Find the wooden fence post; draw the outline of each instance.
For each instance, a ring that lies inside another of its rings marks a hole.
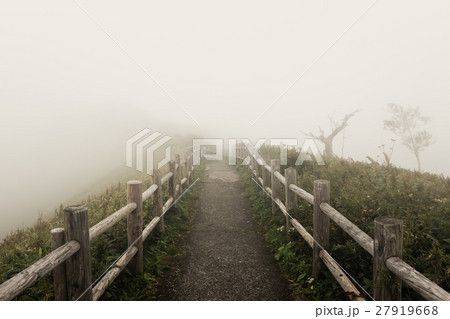
[[[403,240],[403,224],[401,220],[383,216],[375,219],[374,224],[374,248],[373,271],[374,293],[374,299],[378,301],[392,301],[401,300],[401,292],[402,280],[391,273],[386,267],[386,260],[391,257],[397,257],[402,258]]]
[[[188,172],[187,174],[188,169],[188,165],[187,158],[183,161],[183,170],[182,177],[185,178],[186,178],[185,187],[186,189],[189,185],[188,184]]]
[[[285,201],[286,209],[289,213],[289,211],[294,212],[297,210],[297,197],[295,193],[289,189],[289,185],[292,184],[297,185],[297,172],[295,168],[291,167],[285,169],[285,179],[286,183],[285,190]],[[288,216],[286,216],[286,232],[288,233],[290,226],[290,220]]]
[[[85,206],[69,206],[64,209],[65,238],[66,242],[76,240],[80,245],[80,250],[72,256],[66,261],[67,298],[70,302],[78,299],[84,301],[92,301],[92,289],[90,286],[92,282],[90,251],[89,227],[88,216],[88,208]]]
[[[181,180],[187,176],[185,174],[186,170],[186,164],[187,164],[185,160],[181,160],[180,169],[180,187],[181,187]],[[183,186],[184,187],[186,187],[186,181]],[[181,192],[181,188],[180,188],[180,192]]]
[[[262,177],[260,178],[263,179],[264,173],[264,168],[262,164],[260,164],[257,160],[257,169],[258,177]]]
[[[157,189],[153,194],[153,215],[154,217],[159,216],[161,216],[159,221],[158,226],[159,231],[163,232],[165,227],[164,226],[164,218],[162,215],[163,213],[163,193],[162,189],[160,171],[155,169],[154,173],[153,178],[154,185],[155,183],[158,187]]]
[[[175,192],[176,186],[176,172],[175,167],[176,163],[174,161],[170,161],[169,165],[170,171],[171,173],[172,171],[172,177],[170,178],[168,183],[169,195],[171,197],[175,200],[176,196],[176,190]]]
[[[143,241],[141,236],[143,228],[142,194],[142,182],[138,180],[133,180],[127,182],[127,203],[136,203],[137,208],[129,214],[128,213],[127,220],[128,246],[135,246],[138,250],[138,251],[129,264],[131,271],[134,275],[138,275],[143,273]]]
[[[279,198],[280,188],[280,181],[274,176],[275,172],[279,172],[280,168],[280,160],[278,159],[272,159],[271,162],[271,187],[273,200]],[[272,214],[276,214],[277,210],[278,210],[278,206],[275,201],[272,200]]]
[[[297,172],[295,168],[291,167],[286,169],[285,170],[285,177],[286,183],[285,192],[286,208],[289,212],[289,210],[296,211],[297,207],[297,197],[295,193],[291,190],[289,189],[289,185],[292,184],[297,185]]]
[[[251,164],[251,172],[252,178],[257,178],[254,176],[254,172],[256,168],[254,157],[253,159],[252,157],[250,162]]]
[[[317,277],[324,266],[322,262],[319,254],[321,249],[329,250],[329,241],[330,221],[328,216],[321,211],[320,204],[324,202],[329,202],[330,198],[330,182],[325,180],[315,180],[314,183],[314,190],[313,194],[314,198],[313,215],[313,236],[314,240],[313,249],[313,275]]]
[[[186,169],[187,187],[191,186],[190,185],[191,179],[191,158],[188,154],[188,156],[186,160]]]
[[[182,192],[182,191],[183,185],[182,187],[181,182],[184,177],[184,170],[185,164],[180,158],[179,167],[179,186],[180,184],[179,192],[179,196]]]
[[[263,185],[264,190],[265,188],[270,186],[270,174],[268,170],[267,170],[265,166],[266,165],[262,166],[262,171]]]
[[[60,265],[53,269],[52,273],[53,275],[54,295],[55,301],[66,301],[67,299],[66,271],[66,267],[65,263],[60,264]],[[64,228],[56,228],[51,230],[51,247],[52,251],[56,250],[56,249],[65,244],[65,233]]]
[[[194,155],[193,151],[192,151],[190,159],[190,170],[192,175],[194,171],[195,170],[194,161]]]
[[[177,154],[175,155],[176,161],[175,170],[176,172],[175,177],[176,175],[175,182],[175,191],[176,189],[176,188],[179,184],[178,193],[175,193],[176,198],[174,198],[174,199],[178,198],[181,193],[181,182],[182,176],[180,156],[181,155]]]
[[[262,176],[260,174],[260,168],[259,164],[255,158],[254,161],[254,163],[255,179],[258,180],[258,177]]]

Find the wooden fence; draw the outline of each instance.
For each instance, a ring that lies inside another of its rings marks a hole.
[[[249,169],[257,182],[272,198],[272,211],[274,215],[278,207],[286,217],[286,231],[293,226],[313,250],[313,275],[317,276],[322,270],[326,266],[343,289],[349,296],[351,300],[365,300],[365,298],[335,261],[328,253],[330,238],[330,218],[358,243],[365,250],[373,257],[373,287],[375,300],[400,300],[402,281],[408,285],[428,300],[450,300],[450,294],[402,260],[402,241],[403,223],[399,220],[387,217],[377,217],[374,222],[374,240],[329,204],[330,198],[330,182],[325,180],[315,180],[313,187],[313,195],[297,186],[297,171],[292,167],[285,169],[284,176],[280,173],[280,160],[272,159],[269,166],[261,158],[257,159],[249,153],[245,145],[239,144],[237,148],[237,158],[242,162],[247,160]],[[297,210],[297,198],[301,198],[313,206],[313,236],[308,232],[297,219],[291,217],[289,213]],[[285,199],[284,204],[280,197],[281,183],[285,191]],[[383,273],[389,269],[394,279],[390,280]]]
[[[164,214],[181,193],[183,188],[190,185],[194,170],[193,157],[190,153],[182,162],[179,155],[175,155],[176,160],[169,162],[169,172],[162,177],[159,170],[154,170],[153,184],[142,193],[142,182],[137,180],[129,181],[127,185],[127,200],[128,204],[93,226],[89,228],[88,217],[88,208],[84,206],[74,206],[66,207],[64,211],[64,227],[51,230],[51,240],[52,252],[47,255],[18,274],[0,285],[0,300],[9,300],[13,299],[48,273],[53,271],[53,276],[55,300],[98,300],[123,269],[128,265],[134,275],[143,274],[143,243],[157,225],[160,231],[164,231]],[[92,281],[90,251],[90,243],[126,217],[127,219],[128,248],[112,268],[92,287]],[[147,226],[143,227],[143,202],[153,196],[153,218]],[[163,186],[167,182],[169,198],[163,205]]]
[[[13,299],[48,273],[53,271],[55,300],[98,300],[127,264],[135,275],[143,273],[143,242],[157,225],[160,231],[164,231],[164,214],[181,193],[182,189],[190,185],[194,169],[192,153],[181,162],[179,154],[169,165],[169,172],[162,177],[159,170],[154,171],[153,184],[142,193],[142,181],[128,181],[127,186],[128,204],[90,228],[88,222],[88,209],[84,206],[71,206],[64,208],[64,228],[52,229],[51,234],[52,252],[7,281],[0,285],[0,300],[9,300]],[[313,195],[297,186],[297,171],[293,168],[287,168],[282,176],[280,169],[280,160],[270,160],[270,166],[252,157],[243,145],[237,147],[237,156],[241,161],[250,158],[249,168],[262,188],[273,197],[272,214],[279,209],[286,216],[286,231],[292,225],[313,250],[313,274],[318,275],[326,266],[351,300],[366,300],[361,293],[328,253],[330,237],[330,218],[373,257],[374,300],[400,300],[402,281],[411,287],[428,300],[450,300],[450,294],[402,260],[402,222],[393,218],[381,217],[374,220],[374,240],[330,205],[330,182],[323,180],[314,181]],[[129,247],[116,263],[96,284],[92,286],[90,251],[90,243],[127,216],[127,231]],[[308,232],[297,219],[291,217],[290,212],[296,211],[298,197],[313,205],[313,236]],[[153,196],[153,219],[144,228],[142,204]],[[169,199],[163,204],[162,185],[168,182]],[[387,268],[394,276],[393,281],[387,281],[382,274]],[[285,191],[284,203],[280,196],[282,186]]]

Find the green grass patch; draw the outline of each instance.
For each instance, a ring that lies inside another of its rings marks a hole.
[[[160,298],[170,299],[170,295],[163,286],[167,277],[177,267],[176,258],[182,254],[182,240],[188,231],[198,200],[198,184],[192,187],[165,215],[165,230],[162,234],[155,228],[144,243],[144,276],[132,276],[126,267],[119,276],[103,295],[101,300],[156,300]],[[50,252],[50,230],[57,227],[63,227],[63,207],[62,206],[49,218],[41,218],[32,226],[15,232],[7,236],[0,244],[0,283],[4,282],[32,264]],[[126,218],[94,240],[91,244],[92,275],[94,281],[127,249],[127,241]],[[89,212],[89,219],[90,227],[97,223],[122,207],[127,204],[126,193],[126,184],[120,183],[109,188],[104,192],[97,195],[90,196],[81,203],[87,205]],[[49,274],[18,296],[15,300],[54,300],[52,276]],[[148,224],[152,218],[152,198],[144,202],[144,225]],[[195,178],[201,176],[204,167],[196,167]],[[143,189],[149,188],[151,182],[146,179],[143,183]],[[167,194],[166,188],[163,194]]]
[[[336,158],[325,159],[326,165],[321,167],[310,161],[296,167],[298,174],[298,185],[312,194],[314,180],[321,179],[329,180],[331,185],[331,205],[373,238],[374,219],[379,216],[388,216],[400,219],[404,224],[404,242],[403,259],[423,274],[446,290],[450,290],[450,178],[427,173],[420,173],[400,168],[375,165]],[[318,278],[313,278],[311,265],[312,251],[296,231],[290,230],[288,237],[284,230],[285,220],[283,215],[271,216],[271,201],[251,179],[246,167],[241,167],[239,171],[251,199],[256,219],[263,229],[276,259],[289,279],[295,294],[304,296],[312,300],[346,300],[346,297],[333,277],[326,271]],[[331,242],[330,253],[369,293],[373,294],[372,271],[372,257],[332,221],[330,234]],[[300,199],[298,212],[293,215],[312,235],[312,206]],[[421,296],[403,284],[403,300],[424,300]],[[297,154],[288,152],[288,166],[280,168],[282,173],[286,167],[294,165]]]

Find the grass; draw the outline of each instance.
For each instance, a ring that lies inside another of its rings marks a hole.
[[[133,277],[126,267],[116,280],[106,291],[101,300],[149,300],[170,299],[171,297],[164,286],[170,279],[170,273],[176,271],[177,259],[182,253],[182,240],[189,230],[191,220],[196,208],[196,204],[198,200],[197,184],[175,204],[165,216],[166,230],[161,233],[155,229],[144,243],[144,275]],[[50,230],[57,227],[63,227],[63,206],[59,207],[50,218],[41,218],[32,226],[15,232],[7,236],[0,244],[0,284],[12,277],[50,252]],[[126,219],[120,222],[110,230],[91,242],[92,277],[97,279],[109,266],[127,247]],[[90,196],[81,202],[89,208],[89,221],[91,227],[126,204],[126,185],[121,182],[97,195]],[[54,300],[52,276],[50,274],[45,276],[37,283],[23,292],[16,300]],[[144,226],[152,219],[152,200],[148,199],[144,204]],[[143,189],[150,187],[150,180],[143,180]],[[202,174],[203,167],[197,167],[196,176]],[[168,194],[166,189],[163,194]]]
[[[325,160],[327,166],[321,166],[308,162],[296,167],[298,175],[298,185],[312,194],[313,180],[324,179],[331,181],[331,205],[373,238],[373,220],[379,216],[388,216],[400,219],[404,224],[403,245],[403,259],[423,274],[446,290],[450,290],[450,178],[426,173],[420,173],[400,168],[375,165],[336,158]],[[281,267],[290,281],[295,294],[313,300],[347,300],[337,283],[328,272],[324,272],[320,278],[313,278],[311,266],[312,250],[296,232],[290,229],[288,237],[282,227],[285,223],[284,216],[280,213],[273,217],[271,213],[271,201],[252,180],[246,168],[242,167],[240,172],[250,196],[255,214],[255,218],[264,230],[273,252]],[[373,294],[372,271],[372,257],[335,224],[331,221],[330,232],[331,244],[330,253],[369,293]],[[312,206],[299,199],[299,210],[293,215],[312,235]],[[403,300],[422,300],[421,296],[403,284]],[[294,166],[296,154],[289,152],[288,157],[288,165],[281,168],[282,173],[287,166]]]
[[[427,277],[448,291],[450,287],[450,179],[432,174],[415,172],[399,168],[376,165],[335,158],[325,159],[327,166],[318,166],[309,162],[297,167],[299,186],[312,194],[313,180],[326,179],[331,181],[331,205],[373,238],[373,220],[379,216],[391,216],[404,221],[404,242],[403,259]],[[190,222],[198,200],[198,190],[195,186],[193,190],[186,194],[166,216],[166,231],[162,234],[155,229],[144,244],[145,275],[133,277],[126,268],[103,295],[102,300],[172,300],[171,291],[183,251],[183,240],[189,231]],[[288,279],[294,296],[302,300],[347,300],[347,297],[329,272],[325,270],[318,279],[312,276],[312,250],[296,231],[289,229],[288,235],[284,229],[285,221],[283,214],[272,215],[270,200],[251,179],[246,167],[241,167],[239,171],[251,200],[255,220],[260,224],[273,253],[283,272]],[[0,245],[0,284],[50,252],[50,229],[63,226],[63,207],[60,207],[50,219],[40,218],[34,226],[10,234]],[[330,253],[369,293],[373,294],[372,271],[372,257],[366,252],[335,224],[331,221],[330,232],[331,244]],[[93,278],[97,278],[127,247],[126,222],[122,221],[112,229],[95,240],[91,245],[92,266]],[[91,226],[103,219],[126,204],[125,184],[116,184],[100,194],[88,197],[82,202],[88,206]],[[52,276],[48,275],[19,296],[17,300],[53,300]],[[312,234],[312,207],[304,201],[299,200],[299,210],[293,215]],[[402,300],[423,300],[418,294],[404,285]],[[152,202],[148,200],[144,205],[144,223],[150,222]],[[293,166],[297,154],[288,153],[288,166]],[[150,187],[150,182],[145,180],[143,188]]]

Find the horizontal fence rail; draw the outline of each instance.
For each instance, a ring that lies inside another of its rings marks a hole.
[[[422,295],[425,299],[430,300],[449,300],[449,294],[439,286],[432,282],[427,278],[401,259],[397,257],[391,257],[386,260],[386,267],[402,280],[416,291]]]
[[[189,187],[194,170],[192,149],[190,148],[183,161],[178,154],[169,164],[169,171],[161,179],[159,170],[154,171],[153,184],[142,193],[141,188],[141,181],[131,181],[127,183],[128,193],[128,203],[92,227],[88,228],[87,206],[75,206],[67,207],[64,212],[65,228],[52,229],[52,252],[0,285],[0,300],[11,300],[17,297],[26,289],[34,284],[47,274],[53,271],[53,276],[55,300],[99,300],[106,290],[126,266],[130,267],[132,273],[136,275],[143,272],[143,251],[142,244],[158,225],[160,231],[164,231],[164,215],[180,195],[183,189]],[[125,218],[127,219],[128,237],[128,248],[101,278],[93,286],[90,262],[90,243]],[[142,223],[142,203],[153,197],[153,217],[149,224],[144,227]],[[166,202],[162,203],[163,194],[162,186],[168,182],[169,197]]]
[[[369,236],[352,223],[345,217],[327,203],[320,203],[320,209],[329,217],[340,227],[349,235],[362,247],[371,255],[374,256],[374,240]]]
[[[93,289],[93,300],[95,301],[99,300],[106,290],[113,282],[118,276],[121,272],[131,260],[138,252],[138,248],[132,246],[130,250],[129,250],[115,263],[114,268],[109,271],[97,284]]]
[[[76,241],[70,241],[50,253],[18,274],[12,278],[0,285],[0,300],[10,300],[18,296],[23,291],[34,284],[43,277],[59,265],[65,262],[70,257],[80,250],[80,244]]]
[[[286,217],[286,232],[291,224],[313,250],[313,271],[316,276],[324,264],[327,267],[351,300],[365,300],[361,293],[327,251],[329,246],[329,220],[331,219],[365,250],[374,258],[374,300],[401,300],[401,281],[405,283],[426,299],[435,301],[450,300],[450,294],[435,283],[427,278],[401,259],[402,235],[402,222],[391,218],[381,217],[375,219],[375,240],[365,233],[329,204],[329,181],[314,181],[314,194],[311,194],[297,186],[297,174],[294,168],[286,168],[284,177],[280,172],[280,162],[277,158],[270,161],[270,166],[253,156],[243,144],[239,144],[236,153],[241,165],[248,165],[249,170],[258,184],[266,193],[272,197],[272,213],[275,214],[278,208]],[[297,210],[297,198],[301,198],[313,206],[314,222],[314,234],[312,235],[303,227],[299,221],[291,216],[289,212]],[[380,274],[383,269],[388,269],[395,275],[394,282],[385,282]],[[285,203],[280,197],[280,184],[284,186],[285,194]],[[243,161],[247,158],[247,162]]]
[[[114,213],[98,223],[89,229],[90,240],[93,240],[111,228],[123,219],[130,213],[136,209],[137,205],[136,203],[129,203]]]

